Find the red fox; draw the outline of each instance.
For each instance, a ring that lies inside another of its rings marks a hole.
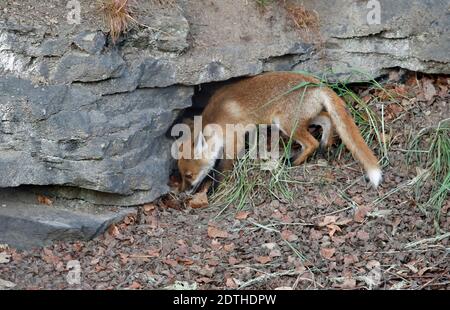
[[[320,85],[320,81],[312,77],[291,72],[273,72],[247,78],[219,89],[211,98],[202,114],[202,130],[211,123],[219,126],[225,131],[227,124],[274,124],[284,133],[302,146],[301,153],[293,160],[293,165],[300,165],[320,146],[327,146],[331,144],[334,128],[355,159],[362,164],[372,185],[377,188],[382,180],[382,173],[376,157],[366,144],[353,120],[346,110],[344,101],[331,89]],[[180,156],[178,162],[178,167],[182,178],[181,191],[190,190],[200,184],[214,166],[219,156],[218,149],[225,152],[227,143],[234,143],[234,154],[228,154],[221,162],[220,169],[227,170],[233,168],[233,158],[245,148],[245,141],[241,139],[223,139],[214,135],[207,137],[201,132],[191,140],[192,150],[205,155],[199,158]],[[323,130],[322,138],[320,144],[308,130],[311,124],[322,126]],[[213,152],[207,147],[211,143],[219,146]]]

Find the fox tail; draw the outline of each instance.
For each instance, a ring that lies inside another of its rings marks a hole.
[[[377,159],[373,153],[369,148],[362,137],[358,128],[351,117],[347,112],[345,106],[345,102],[335,93],[331,90],[325,90],[321,89],[320,92],[321,100],[324,108],[329,114],[338,134],[345,145],[351,152],[354,158],[361,163],[370,181],[376,189],[382,180],[382,172]]]

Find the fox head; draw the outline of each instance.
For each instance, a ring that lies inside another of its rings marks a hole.
[[[186,191],[191,192],[195,190],[198,185],[203,181],[213,167],[218,156],[217,151],[213,150],[208,143],[201,132],[195,139],[191,139],[190,150],[184,150],[185,144],[181,144],[179,147],[180,155],[178,162],[178,167],[182,180],[180,188],[180,191]]]

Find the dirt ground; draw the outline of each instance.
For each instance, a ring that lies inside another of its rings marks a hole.
[[[295,198],[292,204],[262,197],[256,206],[237,212],[230,210],[217,218],[220,208],[193,209],[188,207],[172,208],[174,204],[162,201],[139,208],[138,214],[111,228],[102,236],[90,242],[61,242],[45,248],[22,252],[6,246],[0,246],[0,278],[19,289],[153,289],[181,287],[187,289],[280,289],[450,289],[449,243],[450,201],[446,201],[441,211],[439,225],[442,231],[438,235],[432,214],[422,212],[411,188],[403,186],[416,176],[416,166],[405,162],[405,151],[409,134],[449,117],[449,77],[410,76],[400,80],[393,75],[393,80],[384,86],[412,99],[403,99],[400,104],[389,104],[384,111],[390,140],[389,165],[384,168],[384,182],[378,190],[371,189],[364,179],[357,163],[347,155],[339,159],[326,160],[320,155],[315,156],[306,164],[293,170],[293,178],[303,184],[292,184]],[[67,282],[67,263],[77,259],[81,267],[81,283],[72,285]],[[363,98],[369,94],[363,87],[359,92]],[[380,104],[373,107],[381,114]],[[391,189],[399,189],[390,194]]]

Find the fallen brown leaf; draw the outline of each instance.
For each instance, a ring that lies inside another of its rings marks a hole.
[[[220,261],[216,258],[210,258],[212,259],[208,259],[206,262],[209,266],[213,266],[214,267],[219,265],[220,263]]]
[[[398,117],[398,115],[404,111],[403,107],[398,104],[394,103],[388,104],[385,110],[385,119],[388,120],[392,120]]]
[[[369,261],[366,265],[366,267],[370,270],[376,267],[380,267],[381,266],[380,262],[379,262],[375,260],[373,260]]]
[[[92,259],[90,262],[90,265],[96,265],[100,262],[100,258],[94,258],[96,259]]]
[[[271,250],[269,254],[270,257],[281,257],[282,255],[280,250],[276,249],[272,250]]]
[[[160,256],[160,249],[158,248],[150,247],[152,248],[148,248],[150,249],[146,251],[151,258],[155,258]]]
[[[394,87],[394,95],[400,96],[401,97],[405,97],[408,93],[408,87],[407,89],[406,85],[398,85]]]
[[[235,218],[235,219],[239,220],[243,220],[247,219],[250,214],[250,212],[246,211],[240,211],[236,213]]]
[[[211,278],[212,278],[215,272],[216,268],[205,265],[204,267],[199,270],[198,269],[199,274],[200,274],[206,277]]]
[[[355,263],[359,261],[358,257],[356,255],[352,254],[345,254],[344,257],[344,265],[347,266]]]
[[[228,238],[228,233],[225,231],[219,229],[213,226],[209,226],[208,229],[208,236],[211,238]]]
[[[209,206],[208,198],[206,192],[201,192],[196,194],[195,194],[191,200],[189,200],[188,204],[190,208],[196,209],[205,208]]]
[[[228,262],[230,265],[235,265],[239,263],[239,260],[234,257],[230,256],[232,257],[229,257]]]
[[[190,259],[186,258],[177,258],[178,263],[183,264],[181,265],[189,266],[194,264],[194,261]]]
[[[324,258],[330,260],[334,255],[336,251],[336,249],[334,248],[322,248],[320,251],[320,255]]]
[[[370,208],[365,206],[359,206],[354,215],[354,221],[359,223],[363,223],[365,219],[366,216],[370,210]]]
[[[116,237],[120,235],[120,232],[118,228],[115,224],[112,224],[108,229],[109,236],[110,235],[114,237]]]
[[[352,289],[356,288],[356,280],[351,278],[346,278],[343,283],[340,287],[342,289]]]
[[[255,259],[261,264],[266,264],[272,261],[272,258],[269,256],[257,256]]]
[[[234,280],[231,278],[227,278],[226,282],[226,286],[229,288],[236,289],[238,287]]]
[[[163,260],[163,264],[164,263],[172,267],[174,267],[178,266],[178,262],[175,260],[170,258],[166,258]]]
[[[321,239],[323,235],[321,231],[317,230],[316,231],[313,227],[313,229],[311,229],[310,234],[310,238],[313,240],[319,240]]]
[[[366,241],[370,239],[370,236],[368,232],[362,230],[357,232],[357,238],[363,241]]]
[[[137,282],[134,282],[131,284],[132,285],[127,288],[130,289],[138,289],[142,288],[142,285],[141,284]]]
[[[232,243],[224,245],[224,250],[227,252],[232,252],[235,248],[235,247],[234,243]]]
[[[423,276],[424,273],[428,271],[434,269],[431,267],[425,267],[423,268],[418,271],[418,275],[421,276]]]
[[[318,223],[319,228],[320,227],[324,227],[330,224],[335,224],[338,218],[337,216],[325,216],[322,221]]]
[[[42,254],[41,253],[41,258],[47,263],[56,266],[60,261],[59,257],[58,257],[55,255],[53,253],[50,249],[46,248],[44,248]]]
[[[285,240],[289,242],[292,242],[298,240],[298,236],[293,233],[292,231],[286,229],[281,232],[281,237]]]
[[[349,218],[346,218],[342,219],[336,222],[335,224],[339,226],[343,226],[347,225],[353,221],[354,220]]]
[[[326,226],[329,230],[329,236],[332,237],[333,237],[336,231],[340,232],[342,231],[340,227],[334,224],[330,224]]]
[[[202,282],[206,284],[207,284],[213,281],[212,279],[205,277],[201,277],[197,279],[197,282],[202,283]]]

